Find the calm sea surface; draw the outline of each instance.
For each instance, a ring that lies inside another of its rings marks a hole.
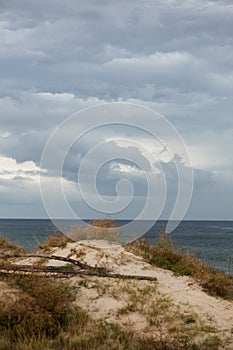
[[[209,262],[216,267],[229,272],[233,275],[233,221],[182,221],[172,234],[173,241],[177,247],[182,247],[198,254],[203,259]],[[0,236],[4,236],[13,242],[17,242],[20,246],[32,251],[38,243],[43,243],[49,235],[54,234],[56,230],[54,226],[50,220],[20,219],[0,219]],[[166,222],[162,221],[159,221],[147,232],[146,237],[152,245],[155,241],[158,233],[165,226]],[[118,221],[119,226],[124,225],[128,221]],[[135,222],[138,227],[143,227],[143,222]],[[232,261],[231,267],[228,261]]]

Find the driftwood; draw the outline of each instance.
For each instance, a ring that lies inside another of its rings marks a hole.
[[[95,266],[95,267],[71,258],[54,255],[34,254],[21,254],[17,255],[6,255],[3,259],[10,258],[40,258],[54,260],[63,261],[74,265],[79,268],[79,270],[67,267],[57,266],[47,266],[31,265],[27,265],[8,263],[4,263],[0,264],[0,273],[7,274],[14,272],[24,273],[41,273],[59,276],[61,277],[66,276],[74,276],[78,275],[83,276],[90,276],[105,277],[123,279],[131,279],[142,280],[157,281],[156,277],[145,276],[131,275],[125,275],[114,273],[112,273],[108,270],[102,267]]]
[[[100,268],[93,268],[93,270],[86,271],[84,270],[75,270],[62,267],[50,266],[40,266],[28,265],[6,264],[0,264],[0,274],[8,274],[16,272],[23,273],[49,273],[49,275],[59,275],[60,277],[69,276],[78,276],[76,275],[85,276],[90,276],[105,277],[117,279],[129,279],[142,280],[157,281],[157,277],[134,275],[124,275],[116,273],[109,273],[105,271],[101,271]]]
[[[35,254],[23,254],[25,255],[20,254],[20,255],[16,257],[31,258],[42,258],[46,259],[57,260],[67,262],[79,267],[80,269],[98,271],[103,273],[106,272],[106,273],[108,272],[105,268],[99,267],[94,267],[87,264],[71,258],[58,256],[54,255]]]

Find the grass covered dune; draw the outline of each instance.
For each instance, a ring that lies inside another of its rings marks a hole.
[[[74,242],[62,236],[52,236],[35,252],[41,256],[33,257],[26,256],[26,252],[0,237],[0,350],[74,349],[139,349],[171,350],[186,349],[233,349],[233,277],[215,270],[199,259],[187,253],[174,249],[170,235],[162,232],[155,246],[150,246],[141,240],[126,246],[101,240],[93,240]],[[126,278],[100,277],[98,267],[111,274],[151,277],[157,280],[145,280]],[[12,272],[16,266],[35,268],[35,272]],[[63,274],[44,273],[43,268],[60,268]],[[93,269],[91,275],[77,275],[75,271],[83,272],[81,267]],[[69,259],[69,262],[56,259],[50,259],[55,256]],[[76,260],[80,266],[71,262]]]

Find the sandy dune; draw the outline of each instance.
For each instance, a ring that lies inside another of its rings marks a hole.
[[[111,278],[89,277],[73,277],[72,282],[77,288],[77,296],[76,303],[91,313],[92,317],[116,323],[151,336],[161,336],[161,333],[180,332],[185,331],[187,335],[192,334],[195,340],[216,335],[223,340],[222,349],[233,349],[233,302],[210,296],[204,292],[201,288],[191,277],[176,277],[169,271],[152,266],[139,257],[125,250],[121,245],[108,242],[95,240],[97,241],[84,241],[73,243],[68,243],[65,248],[53,248],[51,254],[78,259],[92,266],[101,266],[115,273],[134,275],[152,276],[157,278],[157,282],[132,280],[115,280]],[[56,266],[66,265],[66,263],[50,259],[46,264]],[[33,258],[25,259],[23,263],[33,263]]]

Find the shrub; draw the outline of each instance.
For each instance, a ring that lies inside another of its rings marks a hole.
[[[117,222],[110,218],[105,217],[107,218],[99,219],[95,219],[91,220],[90,225],[91,225],[95,227],[106,228],[116,228],[117,226]]]
[[[104,218],[102,219],[93,219],[87,227],[77,227],[74,229],[69,233],[69,237],[70,237],[75,240],[84,240],[99,239],[113,241],[119,241],[120,235],[120,231],[115,221],[109,218]]]

